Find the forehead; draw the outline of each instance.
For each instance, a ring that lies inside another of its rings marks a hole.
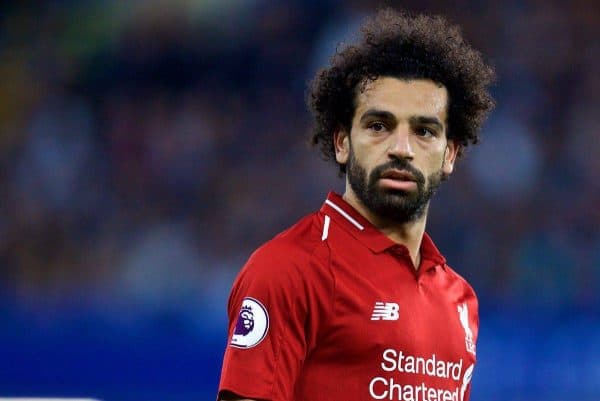
[[[399,118],[414,116],[435,116],[446,122],[448,95],[446,88],[430,80],[424,79],[414,79],[408,80],[389,77],[381,77],[366,84],[363,91],[358,91],[355,116],[360,118],[361,114],[370,109],[376,109],[390,112]]]

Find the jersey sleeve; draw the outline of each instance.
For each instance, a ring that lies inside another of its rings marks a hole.
[[[326,268],[314,254],[308,254],[289,246],[268,245],[257,250],[244,267],[233,285],[228,304],[229,329],[228,342],[224,357],[219,388],[219,393],[226,390],[246,398],[275,401],[292,401],[294,385],[307,354],[314,344],[332,292],[331,281]]]

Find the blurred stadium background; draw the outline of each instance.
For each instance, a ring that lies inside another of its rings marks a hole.
[[[347,40],[363,16],[375,7],[372,1],[151,0],[123,1],[2,1],[0,21],[0,396],[86,396],[111,401],[214,400],[226,338],[226,301],[233,278],[251,251],[259,244],[320,205],[330,187],[341,192],[342,182],[306,143],[310,121],[304,102],[306,83],[342,40]],[[428,229],[452,265],[472,282],[481,300],[481,325],[472,401],[600,401],[600,73],[600,3],[586,0],[564,1],[421,0],[392,3],[412,11],[440,13],[462,26],[466,36],[497,68],[499,79],[494,91],[499,105],[483,131],[483,142],[460,163],[457,172],[436,198]]]

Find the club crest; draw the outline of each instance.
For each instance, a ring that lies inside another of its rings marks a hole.
[[[457,306],[460,322],[465,332],[465,340],[466,350],[474,355],[476,354],[475,349],[475,344],[472,331],[469,326],[469,313],[467,303],[463,303]]]

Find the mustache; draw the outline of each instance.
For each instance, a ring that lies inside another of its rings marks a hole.
[[[380,178],[384,172],[393,169],[402,171],[402,170],[406,171],[412,175],[419,186],[424,185],[425,181],[425,177],[418,169],[413,166],[405,159],[399,159],[394,159],[387,163],[374,168],[370,175],[372,182]]]

